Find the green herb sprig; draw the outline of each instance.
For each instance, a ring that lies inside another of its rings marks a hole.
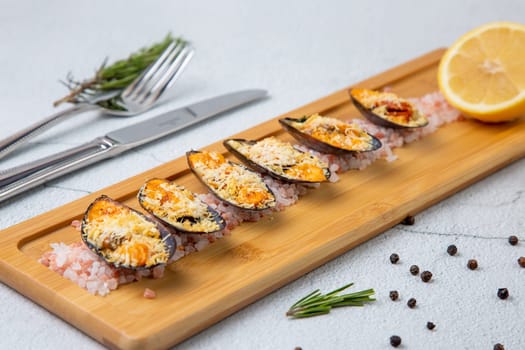
[[[158,58],[161,54],[172,42],[176,42],[186,44],[187,42],[180,38],[175,38],[169,33],[162,41],[151,46],[143,48],[132,54],[126,59],[119,60],[107,66],[107,58],[96,71],[94,76],[88,79],[81,81],[75,80],[71,73],[67,74],[66,81],[61,82],[70,90],[69,94],[54,102],[55,107],[65,102],[76,103],[82,102],[88,97],[103,92],[117,89],[124,89],[135,79],[154,61]],[[118,96],[116,98],[98,103],[103,107],[111,109],[122,109],[118,102]]]
[[[321,315],[329,313],[333,307],[354,306],[364,306],[364,304],[375,301],[375,299],[371,297],[375,293],[373,289],[369,289],[353,293],[338,295],[338,293],[352,286],[353,282],[348,284],[329,293],[324,295],[317,289],[304,297],[291,306],[286,315],[293,318],[303,318]]]

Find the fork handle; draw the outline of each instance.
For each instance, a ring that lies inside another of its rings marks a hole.
[[[90,110],[97,109],[97,106],[86,104],[78,104],[69,108],[51,115],[48,117],[14,134],[0,141],[0,158],[2,158],[24,144],[29,140],[39,135],[48,129],[74,115]]]

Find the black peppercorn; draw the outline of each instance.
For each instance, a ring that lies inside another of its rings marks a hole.
[[[434,323],[429,321],[426,326],[429,330],[433,330],[435,328],[435,324]]]
[[[503,345],[500,343],[498,343],[494,345],[493,350],[503,350],[505,349]]]
[[[415,308],[417,302],[415,298],[410,298],[407,303],[407,306],[410,308]]]
[[[397,300],[399,296],[398,291],[394,290],[392,290],[391,292],[390,290],[389,296],[392,301],[396,301]]]
[[[500,299],[507,299],[509,295],[508,289],[506,288],[499,288],[497,294]]]
[[[410,273],[414,276],[419,274],[419,267],[416,265],[412,265],[410,268]]]
[[[518,241],[518,237],[514,235],[512,235],[508,237],[508,240],[509,244],[514,245],[512,246],[517,245]]]
[[[401,343],[401,337],[397,336],[398,335],[394,335],[390,337],[390,344],[394,347],[398,347]]]
[[[452,244],[447,247],[447,253],[452,256],[454,256],[457,252],[457,248],[456,246]]]
[[[469,269],[473,270],[477,269],[478,265],[477,260],[473,259],[469,259],[467,265]]]
[[[423,282],[427,283],[428,282],[432,279],[432,273],[429,271],[423,271],[421,274],[421,278]]]
[[[392,264],[396,264],[399,260],[399,255],[395,253],[394,253],[390,255],[390,261]]]
[[[525,268],[525,257],[523,256],[518,259],[518,264],[523,268]]]
[[[406,225],[414,225],[415,223],[415,217],[410,215],[403,219],[403,222],[402,220],[401,224]]]

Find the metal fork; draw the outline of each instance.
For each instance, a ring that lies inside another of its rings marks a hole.
[[[85,96],[82,101],[67,109],[52,115],[0,141],[0,158],[4,157],[29,140],[37,136],[58,123],[66,120],[70,117],[87,111],[100,110],[108,114],[120,116],[132,116],[149,109],[174,82],[180,75],[193,55],[194,50],[189,44],[176,40],[169,45],[159,57],[145,71],[123,90],[113,90],[90,96]],[[99,103],[117,97],[119,101],[118,104],[123,110],[115,110],[102,107]]]

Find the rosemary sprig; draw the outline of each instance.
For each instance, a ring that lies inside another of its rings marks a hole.
[[[354,283],[350,283],[344,286],[324,295],[317,289],[304,297],[291,306],[286,315],[293,318],[302,318],[316,316],[329,313],[331,309],[335,307],[352,306],[364,306],[364,304],[375,301],[371,296],[375,293],[373,289],[369,289],[353,293],[338,295],[338,293],[352,286]]]
[[[65,81],[61,82],[70,90],[69,94],[54,102],[55,107],[65,102],[76,103],[82,102],[88,97],[106,91],[125,88],[147,68],[152,62],[156,60],[169,44],[175,41],[185,44],[187,42],[180,38],[175,38],[169,33],[162,41],[151,46],[143,48],[132,54],[126,59],[119,60],[107,66],[107,58],[100,66],[93,77],[80,81],[75,80],[70,72],[67,76]],[[110,109],[122,109],[116,96],[116,98],[98,103],[103,107]]]

